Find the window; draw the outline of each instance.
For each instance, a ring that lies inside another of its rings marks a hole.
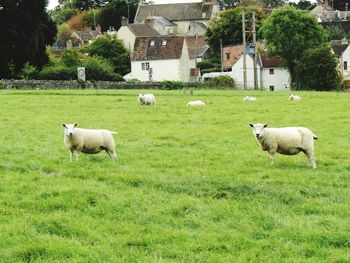
[[[270,91],[274,91],[274,86],[269,86]]]
[[[344,61],[344,70],[347,70],[347,61]]]
[[[154,46],[155,44],[155,40],[151,40],[150,42],[150,46]]]
[[[150,68],[149,63],[150,62],[145,62],[141,64],[142,70],[148,70]]]
[[[230,53],[226,53],[226,59],[230,59]]]
[[[274,69],[269,69],[269,73],[270,75],[274,75]]]
[[[162,46],[166,46],[167,42],[167,40],[162,40]]]

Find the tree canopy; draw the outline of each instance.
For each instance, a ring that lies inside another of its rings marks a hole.
[[[15,1],[11,0],[3,0],[1,3],[2,8],[0,11],[0,23],[2,27],[2,31],[0,35],[0,78],[16,77],[21,71],[23,65],[27,62],[39,68],[46,64],[48,60],[45,50],[47,45],[52,44],[57,31],[54,23],[46,12],[47,0],[38,0],[34,1],[30,0]]]
[[[338,64],[338,60],[328,45],[322,45],[322,46],[310,49],[303,53],[303,57],[299,61],[296,67],[296,78],[299,85],[301,89],[311,89],[325,91],[332,90],[336,90],[340,89],[341,85],[341,78],[340,73],[337,68]]]
[[[306,50],[322,45],[327,41],[327,35],[321,26],[317,23],[316,18],[308,13],[298,11],[293,7],[287,6],[276,10],[265,20],[263,22],[260,31],[265,41],[268,51],[270,54],[279,56],[286,64],[289,69],[292,76],[292,81],[295,81],[295,68],[297,63],[303,56]]]

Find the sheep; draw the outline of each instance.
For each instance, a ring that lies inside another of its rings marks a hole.
[[[80,152],[91,154],[95,154],[105,150],[111,159],[115,160],[117,158],[117,154],[115,150],[115,143],[114,139],[112,135],[118,133],[107,130],[99,130],[89,129],[75,128],[79,125],[76,123],[74,124],[61,124],[64,128],[64,143],[70,152],[70,162],[72,162],[74,151],[76,151],[76,160],[78,160]]]
[[[270,160],[272,165],[274,164],[274,157],[276,152],[285,155],[293,155],[297,154],[302,151],[308,158],[309,165],[314,169],[316,168],[316,162],[314,154],[314,140],[317,140],[318,138],[312,131],[307,128],[303,127],[295,127],[273,128],[265,128],[269,125],[257,123],[259,124],[249,124],[253,129],[253,133],[255,137],[261,146],[262,150],[268,152]]]
[[[297,95],[293,94],[290,94],[289,99],[289,100],[294,101],[301,100],[301,97]]]
[[[251,96],[247,96],[243,98],[243,101],[256,101],[256,97]]]
[[[187,103],[187,106],[192,106],[199,107],[206,106],[205,102],[198,100],[196,101],[191,101]]]
[[[139,105],[148,105],[156,107],[156,103],[155,96],[152,94],[140,94],[139,93],[138,98]]]

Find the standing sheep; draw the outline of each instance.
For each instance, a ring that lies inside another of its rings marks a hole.
[[[205,102],[198,100],[196,101],[191,101],[187,103],[187,106],[193,106],[197,107],[206,106]]]
[[[138,97],[138,101],[140,105],[148,105],[156,107],[156,103],[155,96],[152,94],[139,94]]]
[[[293,94],[290,94],[289,99],[289,100],[294,101],[301,100],[301,97],[297,95]]]
[[[297,154],[302,151],[308,158],[309,164],[312,168],[316,169],[316,163],[314,153],[314,140],[319,138],[315,135],[308,129],[304,127],[295,127],[273,128],[265,128],[269,125],[257,123],[259,124],[249,124],[253,129],[253,133],[255,137],[260,144],[263,151],[268,151],[271,163],[274,164],[274,157],[276,152],[285,155],[293,155]]]
[[[76,151],[76,160],[78,160],[80,152],[91,154],[95,154],[105,150],[111,159],[115,160],[117,157],[115,150],[115,143],[114,139],[112,135],[118,133],[107,130],[99,130],[87,129],[75,128],[79,125],[77,124],[61,124],[64,128],[64,143],[70,152],[70,161],[72,161],[74,151]]]

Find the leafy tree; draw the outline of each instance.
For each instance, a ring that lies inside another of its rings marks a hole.
[[[99,56],[104,58],[110,61],[113,66],[116,73],[123,75],[130,72],[130,65],[129,52],[125,48],[120,40],[116,38],[106,35],[102,36],[104,37],[100,37],[84,48],[84,51],[88,52],[90,56]]]
[[[327,34],[317,22],[315,17],[307,13],[301,12],[297,12],[294,7],[287,6],[276,10],[264,21],[261,28],[261,32],[266,44],[268,50],[270,54],[279,56],[286,64],[292,76],[292,83],[295,79],[295,68],[298,62],[303,56],[304,53],[307,49],[316,47],[323,44],[327,41]]]
[[[107,59],[101,57],[95,56],[91,57],[89,57],[85,60],[83,65],[85,66],[86,70],[86,75],[88,80],[93,80],[118,81],[122,81],[123,77],[119,74],[115,73],[113,67]]]
[[[221,9],[226,8],[230,8],[240,6],[259,6],[273,8],[286,4],[287,0],[219,0],[219,5]]]
[[[66,46],[67,41],[71,39],[72,31],[69,25],[65,23],[58,26],[58,30],[56,42],[59,46],[64,47]]]
[[[80,10],[85,10],[97,8],[106,5],[106,3],[110,2],[112,1],[104,0],[59,0],[59,3],[61,6],[74,8]]]
[[[138,6],[137,1],[133,0],[127,1],[129,0],[120,0],[118,1],[112,1],[104,7],[101,10],[98,18],[98,22],[101,26],[103,31],[104,31],[108,30],[110,26],[112,26],[117,30],[120,28],[121,24],[121,18],[124,17],[128,17],[130,23],[134,21],[134,19],[137,9]]]
[[[49,13],[51,16],[54,22],[59,25],[64,23],[74,16],[78,14],[79,10],[69,7],[64,7],[62,8],[58,6],[53,10],[49,11]]]
[[[310,49],[304,52],[303,56],[299,61],[296,67],[296,77],[301,89],[312,89],[324,91],[331,90],[336,90],[340,89],[342,81],[341,78],[340,73],[337,68],[339,62],[329,46],[323,44],[322,46]]]
[[[305,0],[307,1],[300,1],[296,3],[292,2],[293,3],[288,3],[292,6],[293,6],[298,9],[303,10],[311,10],[317,5],[314,3],[310,3],[312,2]]]
[[[85,29],[88,25],[87,26],[87,21],[85,19],[84,14],[83,12],[79,12],[79,13],[68,20],[67,23],[73,31],[81,31]]]
[[[46,12],[47,0],[38,0],[34,1],[30,0],[15,1],[11,0],[1,0],[2,9],[0,11],[0,23],[2,27],[2,31],[0,35],[0,78],[15,77],[19,75],[24,64],[27,62],[36,67],[40,68],[47,63],[48,59],[45,52],[46,46],[53,43],[56,32],[56,27],[54,23]]]
[[[328,35],[328,40],[339,40],[345,38],[350,38],[350,32],[345,32],[343,28],[341,26],[337,25],[329,25],[331,26],[326,26],[325,29]]]

